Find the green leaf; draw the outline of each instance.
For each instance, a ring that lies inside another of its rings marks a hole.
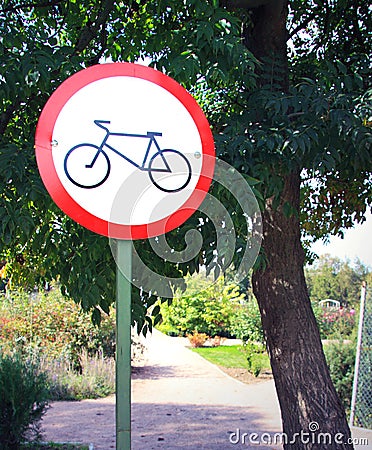
[[[151,313],[153,317],[155,317],[159,314],[160,310],[160,305],[156,305],[153,309]]]
[[[101,313],[98,308],[94,308],[92,312],[92,321],[94,325],[99,326],[102,320]]]

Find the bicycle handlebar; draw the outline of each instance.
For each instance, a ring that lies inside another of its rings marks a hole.
[[[94,122],[97,126],[106,130],[108,129],[102,124],[110,124],[111,122],[112,121],[102,120],[94,120]]]
[[[145,137],[153,138],[156,136],[162,136],[163,132],[159,132],[147,131],[147,132],[146,136],[144,135],[139,135],[123,133],[110,133],[110,130],[103,124],[110,124],[111,122],[112,121],[104,120],[94,120],[94,124],[103,129],[107,132],[114,135],[125,136],[131,136],[136,137],[134,136],[141,137]]]

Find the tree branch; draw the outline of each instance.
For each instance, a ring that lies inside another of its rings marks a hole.
[[[354,33],[359,44],[365,53],[367,53],[365,42],[361,33],[359,25],[359,20],[357,8],[356,9],[354,5],[351,5],[351,6],[353,13],[352,19],[354,27]]]
[[[85,49],[86,49],[89,44],[96,36],[101,26],[105,24],[115,4],[115,0],[105,0],[102,11],[98,15],[95,22],[90,25],[88,24],[82,31],[79,39],[75,47],[75,53],[81,53]]]
[[[0,135],[4,134],[8,124],[11,119],[14,112],[19,106],[20,104],[20,99],[18,98],[12,102],[0,116]]]
[[[221,2],[221,6],[223,6],[230,10],[240,8],[248,9],[255,8],[271,3],[275,3],[276,0],[222,0]]]
[[[324,26],[323,31],[325,35],[328,35],[328,30],[330,22],[330,17],[331,13],[330,11],[330,7],[328,3],[329,2],[325,2],[325,8],[326,12],[325,15]]]
[[[86,26],[82,31],[79,39],[75,47],[75,54],[83,51],[96,36],[99,30],[106,22],[115,4],[115,0],[105,0],[103,7],[98,14],[95,23]],[[9,123],[14,113],[21,104],[22,100],[19,96],[9,105],[4,112],[0,114],[0,135],[4,134]],[[60,3],[63,0],[53,0],[53,1],[30,4],[23,4],[16,6],[6,8],[0,11],[1,13],[15,11],[27,7],[39,7],[54,6]]]
[[[100,58],[102,57],[106,49],[107,41],[107,32],[106,27],[103,26],[101,30],[101,34],[100,43],[101,47],[97,54],[88,61],[86,65],[91,66],[99,63]]]
[[[316,16],[316,12],[315,11],[311,14],[301,23],[294,29],[289,33],[289,35],[288,39],[290,39],[296,34],[309,24]]]
[[[32,8],[46,7],[55,6],[61,3],[64,0],[48,0],[50,1],[46,1],[38,3],[31,4],[27,3],[19,4],[21,5],[11,6],[7,7],[0,10],[0,13],[3,13],[14,12],[21,9]]]

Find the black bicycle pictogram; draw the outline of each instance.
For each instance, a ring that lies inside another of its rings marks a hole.
[[[106,131],[106,134],[99,146],[91,143],[81,143],[71,148],[67,153],[64,160],[64,170],[68,179],[74,184],[81,188],[88,189],[95,188],[102,185],[108,179],[111,169],[111,163],[107,150],[110,150],[121,157],[140,170],[148,173],[151,181],[159,190],[166,192],[178,192],[185,188],[188,184],[191,178],[192,171],[190,162],[182,153],[177,150],[171,149],[161,149],[156,139],[157,136],[162,136],[162,132],[155,132],[149,131],[145,134],[136,134],[111,132],[107,126],[111,122],[106,120],[94,120],[94,124]],[[139,164],[120,151],[115,148],[107,142],[110,137],[121,137],[148,139],[149,140],[144,158],[141,164]],[[153,151],[155,145],[155,154],[149,159],[150,151]],[[169,175],[172,175],[171,180]]]

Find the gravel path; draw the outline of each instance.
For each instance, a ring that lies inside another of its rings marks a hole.
[[[135,369],[132,378],[132,450],[150,450],[154,449],[173,450],[220,450],[258,448],[248,442],[248,438],[243,444],[241,434],[277,432],[281,430],[280,413],[273,380],[250,385],[244,384],[230,377],[195,353],[185,348],[183,339],[171,338],[156,331],[147,341],[148,357],[146,364],[143,368]],[[72,442],[93,443],[95,450],[104,450],[115,449],[115,396],[103,399],[74,402],[54,402],[42,422],[45,440],[57,442]],[[259,450],[277,449],[282,447],[271,445],[261,445]]]

